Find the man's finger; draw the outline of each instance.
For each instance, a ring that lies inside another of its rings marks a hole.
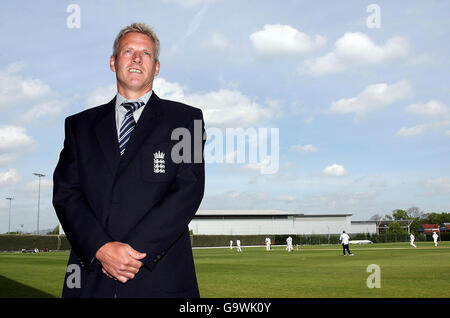
[[[137,251],[130,246],[129,249],[129,255],[136,259],[142,259],[146,257],[146,253],[142,253]]]
[[[121,266],[118,270],[118,271],[123,272],[128,272],[133,274],[137,274],[139,272],[139,268],[138,267],[130,266]]]
[[[125,277],[128,279],[126,280],[133,279],[134,279],[135,275],[135,273],[127,271],[120,271],[119,274],[119,276]]]
[[[102,272],[108,277],[111,278],[115,278],[109,274],[104,268],[102,268]]]

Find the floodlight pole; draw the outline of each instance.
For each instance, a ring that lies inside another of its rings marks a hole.
[[[40,181],[41,177],[43,177],[46,175],[39,173],[33,173],[33,175],[37,176],[39,179],[38,197],[38,205],[37,222],[37,235],[39,235],[39,220],[40,204]]]
[[[8,232],[11,232],[10,228],[11,224],[11,202],[13,199],[13,197],[9,197],[5,199],[9,200],[9,219]]]

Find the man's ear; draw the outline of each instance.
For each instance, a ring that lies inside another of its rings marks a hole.
[[[154,74],[155,78],[159,73],[160,67],[160,63],[158,60],[155,65],[155,76]]]
[[[112,56],[110,58],[110,69],[114,72],[116,72],[115,65],[115,58],[116,57]]]

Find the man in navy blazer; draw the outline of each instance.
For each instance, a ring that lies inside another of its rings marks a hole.
[[[92,108],[66,118],[64,146],[54,173],[53,203],[59,220],[72,247],[63,289],[62,297],[100,297],[104,298],[133,297],[199,297],[188,227],[201,202],[204,192],[203,134],[204,130],[202,110],[176,102],[160,99],[152,90],[154,77],[159,73],[159,40],[152,29],[141,23],[134,23],[120,31],[115,41],[109,67],[116,75],[118,93],[109,103]],[[185,131],[182,141],[174,138],[173,131]],[[200,142],[194,140],[195,131],[200,129]],[[181,141],[186,147],[179,147]]]

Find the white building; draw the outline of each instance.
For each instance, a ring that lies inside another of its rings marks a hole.
[[[276,210],[199,210],[189,225],[189,229],[195,234],[200,235],[238,235],[289,234],[340,234],[344,230],[349,233],[359,233],[360,226],[356,232],[352,229],[351,214],[303,214],[296,212],[292,212]],[[373,233],[376,232],[375,222],[373,228]],[[364,229],[369,229],[369,227],[364,227]]]
[[[352,221],[351,224],[351,233],[363,233],[376,234],[377,232],[377,221]]]

